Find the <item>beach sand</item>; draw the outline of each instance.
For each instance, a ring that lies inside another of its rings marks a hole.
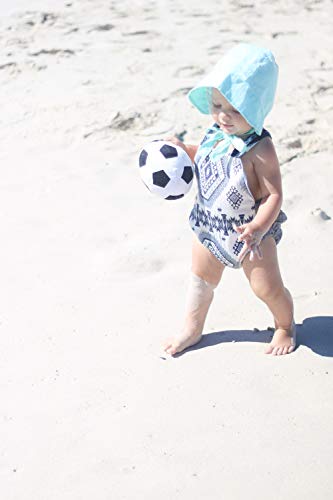
[[[110,1],[6,0],[0,6],[0,113],[1,165],[0,188],[1,212],[0,287],[0,473],[1,497],[5,500],[290,500],[328,500],[333,498],[332,388],[333,384],[332,189],[333,91],[332,26],[333,4],[329,0],[277,1]],[[139,151],[147,141],[177,133],[190,143],[198,142],[210,120],[191,107],[185,94],[228,48],[239,42],[251,42],[271,48],[281,69],[276,104],[265,125],[271,131],[280,160],[284,187],[284,209],[288,215],[278,253],[284,279],[294,298],[299,348],[284,358],[263,355],[264,344],[271,338],[272,319],[266,307],[254,297],[241,271],[226,271],[207,319],[202,342],[179,357],[165,357],[159,346],[181,327],[190,263],[191,231],[187,221],[195,191],[173,204],[152,196],[140,181],[137,163]]]

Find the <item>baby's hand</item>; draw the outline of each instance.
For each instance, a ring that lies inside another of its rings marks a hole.
[[[253,261],[256,255],[260,259],[262,259],[262,253],[260,248],[260,244],[264,234],[260,229],[255,223],[251,223],[240,226],[233,226],[235,231],[240,234],[237,241],[244,241],[244,246],[239,256],[240,262],[246,254],[250,251],[250,261]]]
[[[188,155],[188,152],[185,144],[176,137],[174,136],[169,137],[165,138],[165,140],[171,142],[185,150],[185,151]]]
[[[182,148],[187,154],[193,163],[195,162],[195,157],[199,146],[198,145],[184,144],[181,140],[174,136],[164,139],[167,141],[169,141]]]

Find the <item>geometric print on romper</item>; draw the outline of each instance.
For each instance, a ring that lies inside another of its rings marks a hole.
[[[223,240],[223,239],[231,234],[235,234],[234,225],[238,226],[250,223],[253,219],[253,215],[246,216],[243,214],[235,214],[235,216],[229,216],[226,214],[217,212],[213,212],[207,208],[203,207],[198,203],[195,203],[190,213],[189,220],[193,230],[199,229],[200,228],[206,232],[207,231],[213,234],[220,234],[219,239]]]
[[[243,246],[244,246],[244,242],[242,240],[241,242],[237,240],[236,240],[235,244],[233,246],[233,253],[238,256],[239,255],[241,251]]]
[[[239,158],[233,158],[232,165],[233,170],[234,174],[240,173],[239,172],[242,168],[242,163]]]
[[[240,206],[243,200],[243,197],[241,193],[233,186],[232,186],[228,192],[226,198],[228,199],[227,200],[234,209],[238,209]]]
[[[215,161],[210,159],[207,155],[202,161],[199,168],[197,170],[199,190],[201,196],[205,201],[205,206],[213,206],[214,202],[219,195],[223,188],[228,182],[228,176],[226,176],[226,168],[221,158]]]
[[[207,233],[201,233],[199,238],[202,244],[211,251],[216,258],[225,265],[229,267],[237,268],[241,267],[241,266],[237,259],[236,259],[225,251],[225,249],[220,246],[217,240],[211,234]]]

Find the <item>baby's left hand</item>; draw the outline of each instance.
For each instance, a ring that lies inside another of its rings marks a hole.
[[[244,241],[244,246],[239,256],[240,262],[246,254],[250,251],[250,261],[253,261],[256,255],[260,259],[262,259],[262,253],[260,248],[260,244],[264,234],[256,224],[252,222],[252,223],[241,225],[243,226],[233,226],[236,232],[240,234],[237,241]]]

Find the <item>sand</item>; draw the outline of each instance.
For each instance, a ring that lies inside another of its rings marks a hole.
[[[333,385],[332,188],[333,91],[332,26],[333,5],[329,0],[305,1],[177,1],[2,0],[0,10],[1,259],[0,334],[0,495],[5,500],[222,500],[330,500],[333,496],[332,389]],[[273,50],[281,70],[276,104],[265,125],[272,134],[281,163],[284,187],[284,208],[289,218],[279,250],[283,278],[294,296],[298,337],[298,350],[283,358],[262,355],[264,345],[271,337],[272,320],[264,305],[253,296],[241,271],[226,271],[210,312],[202,342],[177,358],[162,356],[160,342],[181,327],[190,261],[191,232],[187,220],[195,192],[172,204],[151,196],[140,181],[136,159],[145,142],[178,132],[188,142],[198,142],[210,120],[197,114],[184,95],[230,46],[245,41],[261,44]]]

